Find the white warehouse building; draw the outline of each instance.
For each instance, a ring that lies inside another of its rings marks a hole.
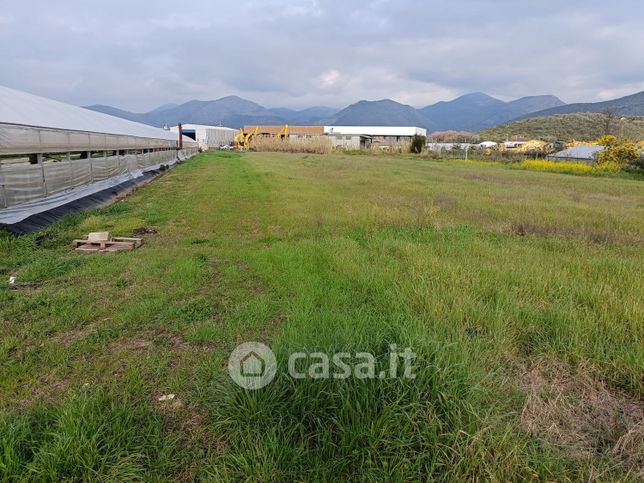
[[[234,137],[237,132],[236,130],[228,127],[193,124],[182,124],[182,131],[183,135],[194,139],[202,149],[213,148],[218,148],[222,146],[227,146],[233,143]],[[178,133],[178,126],[174,126],[169,130]]]
[[[324,133],[329,137],[334,148],[355,149],[363,149],[368,148],[372,145],[385,146],[390,146],[395,143],[400,142],[410,142],[414,135],[426,136],[426,129],[418,127],[394,126],[324,126]]]

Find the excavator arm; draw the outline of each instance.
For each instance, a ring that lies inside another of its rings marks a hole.
[[[239,149],[243,148],[245,139],[245,136],[242,128],[239,128],[239,132],[235,135],[234,140],[234,144],[237,149]]]
[[[258,134],[259,130],[259,126],[256,126],[254,130],[245,135],[244,144],[244,148],[248,150],[250,149],[252,139]]]
[[[277,133],[276,138],[279,139],[288,139],[289,137],[289,127],[287,123],[286,125],[284,125],[282,129]]]

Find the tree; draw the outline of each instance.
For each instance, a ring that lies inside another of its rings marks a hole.
[[[422,152],[426,145],[426,136],[416,135],[414,135],[411,141],[410,152],[418,154]]]
[[[606,109],[602,114],[602,131],[605,136],[609,135],[613,133],[613,127],[617,120],[617,115],[615,111],[611,109]]]
[[[640,153],[636,146],[631,140],[618,140],[615,136],[607,135],[597,139],[597,144],[605,147],[605,149],[600,152],[597,159],[597,164],[613,163],[622,166],[632,163],[640,158]]]

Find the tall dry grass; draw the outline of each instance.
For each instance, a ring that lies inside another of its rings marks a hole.
[[[374,153],[397,154],[408,153],[410,152],[411,142],[398,141],[387,146],[385,146],[375,143],[369,147],[369,152]]]
[[[329,154],[332,149],[331,141],[325,137],[316,137],[300,139],[282,139],[263,137],[259,137],[254,140],[252,146],[253,150],[261,152],[277,152],[300,153],[323,154]]]

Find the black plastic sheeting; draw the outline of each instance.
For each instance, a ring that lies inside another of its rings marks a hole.
[[[147,182],[158,175],[161,171],[147,171],[141,176],[112,187],[77,200],[72,201],[66,204],[28,217],[20,222],[13,224],[0,224],[3,227],[15,234],[27,234],[35,232],[63,218],[67,215],[89,209],[96,208],[103,205],[116,196]]]

